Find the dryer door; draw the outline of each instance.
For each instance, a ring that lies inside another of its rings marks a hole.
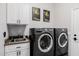
[[[53,39],[51,35],[49,34],[45,34],[47,33],[43,34],[39,37],[38,42],[38,48],[40,51],[45,53],[50,51],[53,46]]]
[[[65,33],[61,33],[58,38],[58,45],[63,48],[66,46],[68,41],[67,42],[68,37],[67,39],[67,34]]]

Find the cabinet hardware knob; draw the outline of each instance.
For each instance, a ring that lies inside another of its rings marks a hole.
[[[77,36],[75,33],[74,36]]]
[[[18,25],[18,21],[17,19],[17,23]]]
[[[76,41],[77,39],[75,36],[74,40]]]

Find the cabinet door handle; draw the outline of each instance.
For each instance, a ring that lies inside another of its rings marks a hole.
[[[17,52],[17,57],[18,55],[18,50]]]
[[[19,23],[20,25],[20,21],[19,19]]]
[[[21,55],[21,51],[19,51],[19,57]]]
[[[19,20],[18,18],[17,23],[20,24],[20,19]]]
[[[20,47],[15,47],[18,48],[22,48]]]

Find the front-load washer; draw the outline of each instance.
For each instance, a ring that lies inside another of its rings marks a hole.
[[[53,56],[54,54],[54,31],[53,30],[55,29],[49,28],[31,28],[30,31],[30,41],[31,39],[30,48],[30,55],[33,56]]]
[[[55,42],[54,40],[55,44],[55,52],[54,50],[55,56],[67,56],[68,54],[68,33],[67,28],[55,28],[54,31],[54,36]]]

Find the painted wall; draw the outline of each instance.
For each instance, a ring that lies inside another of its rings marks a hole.
[[[72,52],[76,50],[73,50],[73,47],[72,44],[73,46],[72,39],[70,39],[71,37],[71,19],[72,9],[75,8],[79,8],[79,4],[75,3],[77,4],[71,3],[73,4],[69,3],[56,3],[58,4],[54,4],[54,27],[63,27],[68,28],[69,38],[69,55],[73,55],[74,53]]]

